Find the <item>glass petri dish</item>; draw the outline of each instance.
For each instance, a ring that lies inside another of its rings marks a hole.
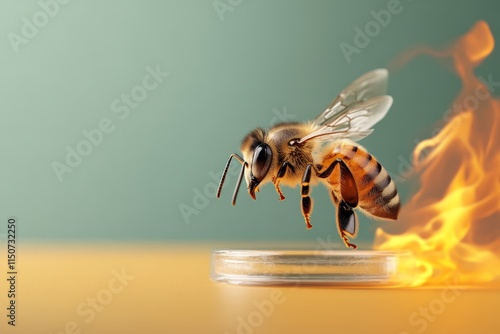
[[[411,253],[405,252],[383,251],[361,251],[299,250],[214,250],[212,254],[212,280],[234,284],[254,285],[305,284],[316,284],[346,286],[405,286],[405,277],[397,270],[402,260],[407,260]]]

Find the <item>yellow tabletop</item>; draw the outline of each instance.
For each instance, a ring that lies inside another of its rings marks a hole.
[[[304,286],[285,286],[264,287],[240,286],[210,281],[210,259],[212,247],[205,245],[158,245],[131,243],[127,244],[63,244],[59,245],[37,244],[19,244],[16,283],[16,327],[8,325],[8,284],[0,284],[0,299],[3,311],[0,332],[19,333],[244,333],[494,333],[500,333],[500,288],[459,287],[454,285],[426,288],[385,289],[377,288],[364,289]]]

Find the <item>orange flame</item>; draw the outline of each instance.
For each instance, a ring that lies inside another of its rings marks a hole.
[[[394,228],[400,233],[390,233],[379,228],[376,232],[374,248],[381,250],[408,250],[413,253],[416,263],[416,269],[408,283],[413,285],[454,283],[459,284],[473,284],[500,280],[500,100],[490,96],[495,86],[486,84],[475,76],[474,70],[494,49],[494,39],[487,23],[480,21],[468,32],[447,49],[436,51],[424,46],[409,51],[400,59],[399,66],[421,54],[426,54],[441,58],[450,58],[462,82],[462,89],[454,103],[453,116],[437,135],[418,144],[413,153],[414,163],[420,179],[420,189],[403,208],[400,217],[399,226]],[[413,265],[409,263],[402,263],[403,267]]]

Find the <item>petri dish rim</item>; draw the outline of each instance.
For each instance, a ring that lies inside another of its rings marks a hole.
[[[313,284],[345,286],[402,286],[404,281],[398,270],[399,261],[412,255],[406,251],[383,251],[367,250],[355,251],[295,249],[277,249],[261,250],[225,249],[212,251],[211,277],[214,281],[234,284],[253,285],[259,285],[302,284],[309,285]]]

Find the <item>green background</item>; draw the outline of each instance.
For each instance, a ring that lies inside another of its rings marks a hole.
[[[352,80],[369,70],[387,66],[396,55],[409,47],[423,43],[439,48],[462,35],[479,20],[486,20],[496,37],[500,36],[499,3],[495,1],[401,1],[401,11],[348,62],[339,46],[342,42],[353,44],[355,26],[361,28],[374,19],[370,12],[386,9],[389,1],[269,1],[259,0],[227,1],[74,1],[60,5],[56,12],[36,34],[15,50],[11,41],[12,33],[22,36],[23,16],[33,23],[33,16],[42,10],[38,1],[10,1],[0,4],[0,96],[0,157],[0,218],[18,217],[20,240],[138,240],[170,242],[197,241],[269,241],[312,242],[321,238],[338,242],[333,207],[323,187],[314,188],[315,210],[312,217],[313,229],[306,231],[300,211],[298,189],[283,188],[287,200],[280,203],[272,185],[264,186],[254,202],[242,188],[237,207],[231,207],[230,198],[236,177],[229,179],[221,200],[213,199],[214,182],[209,173],[220,173],[230,153],[238,151],[241,138],[256,126],[268,127],[284,110],[295,121],[313,119]],[[460,81],[443,63],[427,57],[419,57],[398,71],[391,72],[389,91],[395,101],[388,115],[362,143],[393,174],[407,170],[401,160],[408,160],[416,141],[429,137],[459,91]],[[59,181],[51,165],[56,161],[64,164],[68,145],[74,149],[85,138],[81,131],[97,128],[102,119],[110,119],[114,127],[81,163]],[[148,66],[170,73],[123,121],[111,108],[113,101],[142,83]],[[497,77],[500,54],[497,49],[477,71],[478,75]],[[377,223],[362,216],[359,240],[372,240]],[[405,179],[397,183],[405,201],[411,193],[410,181]],[[213,4],[223,2],[232,9],[219,14]],[[187,219],[180,213],[189,207],[193,210]],[[196,197],[197,191],[209,193],[205,200]]]

